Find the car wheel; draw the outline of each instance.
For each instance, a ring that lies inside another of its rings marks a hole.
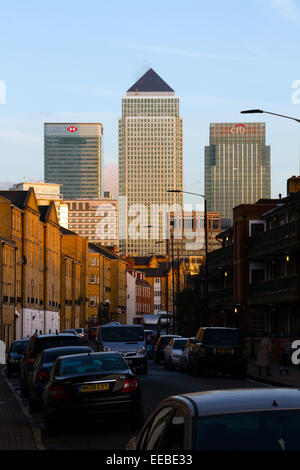
[[[21,391],[24,396],[27,396],[28,394],[28,389],[24,382],[21,379],[20,387]]]

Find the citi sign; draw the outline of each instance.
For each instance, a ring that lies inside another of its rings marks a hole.
[[[231,128],[231,134],[236,135],[241,135],[246,133],[246,128],[244,124],[237,124],[235,127]]]

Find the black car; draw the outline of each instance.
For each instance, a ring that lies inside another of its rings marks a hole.
[[[133,437],[127,444],[127,450],[141,451],[148,450],[160,454],[167,452],[177,454],[187,450],[300,450],[299,430],[300,424],[300,390],[279,388],[262,389],[251,389],[219,390],[187,394],[170,397],[163,401],[148,419],[137,436]],[[187,460],[180,463],[192,463]]]
[[[247,358],[246,349],[242,338],[238,330],[234,328],[214,327],[204,327],[199,329],[195,339],[190,346],[189,352],[188,371],[193,375],[201,375],[214,372],[228,373],[238,377],[244,377],[247,372]]]
[[[51,370],[57,357],[76,354],[93,353],[92,347],[84,346],[66,346],[54,348],[46,349],[39,353],[33,367],[33,370],[29,372],[27,379],[30,405],[33,409],[42,403],[42,396],[46,385],[50,377]]]
[[[154,363],[158,364],[159,363],[164,359],[164,350],[167,345],[168,345],[172,338],[180,338],[181,336],[173,334],[174,335],[170,334],[171,335],[160,335],[156,342],[154,346],[153,357]]]
[[[6,371],[7,377],[9,377],[14,373],[19,373],[20,369],[20,361],[22,358],[29,342],[29,338],[28,338],[26,339],[25,339],[13,341],[8,350],[6,356]]]
[[[30,371],[32,371],[35,362],[39,353],[45,349],[67,346],[82,346],[82,341],[80,337],[76,335],[72,334],[56,334],[40,335],[34,334],[30,339],[28,344],[24,355],[20,363],[20,374],[21,390],[23,394],[28,394],[28,375]]]
[[[138,380],[129,368],[121,353],[105,352],[58,357],[52,369],[50,379],[43,395],[45,428],[48,433],[57,430],[63,421],[82,420],[80,421],[99,418],[108,418],[124,416],[130,422],[132,427],[139,427],[143,421],[143,407],[141,390]]]

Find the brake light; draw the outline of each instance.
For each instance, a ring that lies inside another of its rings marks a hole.
[[[49,394],[51,398],[58,399],[58,400],[69,399],[69,395],[65,392],[64,387],[61,385],[57,385],[55,386],[51,386],[48,391]]]
[[[28,359],[27,359],[26,363],[29,365],[33,365],[36,360],[36,358],[30,358]]]
[[[124,383],[123,387],[121,391],[121,393],[126,393],[131,392],[136,390],[138,386],[138,380],[134,378],[127,378]]]
[[[41,381],[42,380],[47,379],[48,381],[49,377],[50,377],[48,372],[44,371],[38,371],[36,375],[36,379]]]
[[[245,358],[247,358],[247,350],[245,349],[243,349],[242,353],[242,357]]]
[[[199,355],[201,356],[205,356],[205,348],[204,347],[200,347],[199,350]]]

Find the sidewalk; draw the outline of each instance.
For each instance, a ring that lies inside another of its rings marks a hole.
[[[283,387],[289,387],[300,388],[300,371],[297,367],[293,366],[288,367],[289,375],[285,375],[283,371],[281,376],[279,373],[279,364],[271,364],[271,372],[272,376],[267,376],[264,369],[261,377],[258,376],[258,369],[254,360],[252,363],[251,359],[248,364],[248,370],[247,377],[263,383],[269,384],[274,386]]]
[[[0,450],[44,450],[44,447],[42,443],[40,431],[34,427],[32,420],[27,410],[23,405],[21,400],[10,386],[9,382],[0,370]]]

